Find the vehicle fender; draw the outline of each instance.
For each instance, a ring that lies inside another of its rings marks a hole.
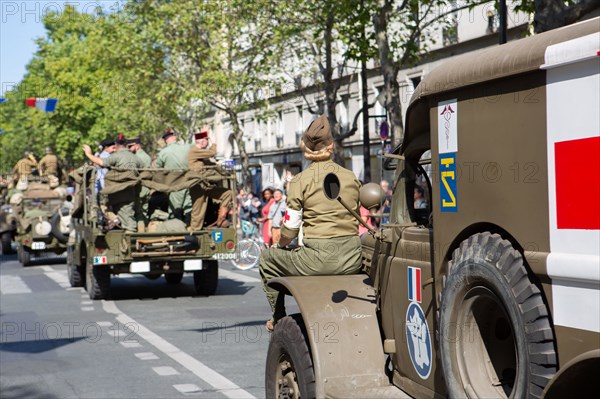
[[[376,309],[375,293],[368,276],[364,274],[357,275],[282,277],[270,279],[269,285],[281,292],[293,296],[297,303],[305,325],[312,356],[315,375],[317,397],[324,397],[340,387],[357,388],[383,386],[388,384],[388,378],[385,373],[385,358]]]
[[[570,361],[561,368],[547,385],[544,390],[542,397],[546,399],[563,398],[572,396],[575,392],[577,397],[592,397],[596,395],[600,386],[597,375],[600,365],[600,349],[597,349],[581,354]]]

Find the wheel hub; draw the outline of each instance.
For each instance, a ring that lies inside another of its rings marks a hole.
[[[280,360],[278,369],[277,388],[277,398],[282,399],[296,399],[300,398],[299,391],[296,374],[294,370],[293,366],[287,357],[287,355]]]

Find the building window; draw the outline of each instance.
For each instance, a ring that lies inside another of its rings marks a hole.
[[[488,9],[487,14],[487,18],[488,22],[486,30],[486,33],[490,34],[495,32],[495,17],[493,11],[490,9]]]
[[[260,152],[261,150],[261,141],[260,139],[256,139],[254,140],[255,150],[256,152]]]
[[[284,146],[284,139],[283,135],[277,135],[276,138],[276,144],[278,149],[282,149]]]

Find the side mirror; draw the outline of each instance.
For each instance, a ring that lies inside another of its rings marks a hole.
[[[323,184],[323,191],[325,196],[330,200],[336,200],[340,202],[358,221],[361,224],[368,229],[371,234],[376,234],[376,231],[373,229],[361,218],[359,214],[346,203],[339,194],[340,192],[340,182],[338,177],[334,173],[330,173],[325,176]]]
[[[381,186],[375,183],[367,183],[361,187],[359,197],[361,205],[370,210],[370,212],[374,208],[379,207],[384,201],[386,195]]]

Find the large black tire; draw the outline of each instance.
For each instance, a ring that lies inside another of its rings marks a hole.
[[[168,284],[173,284],[171,285],[179,284],[181,283],[183,276],[183,272],[179,273],[165,273],[165,280],[166,280]]]
[[[269,344],[266,365],[265,376],[266,398],[316,398],[315,378],[313,364],[303,321],[299,314],[283,317],[278,323],[277,323]]]
[[[91,300],[106,299],[110,296],[110,288],[111,278],[108,266],[94,267],[91,259],[88,255],[86,258],[86,289]]]
[[[539,289],[532,282],[519,252],[513,248],[510,242],[495,234],[483,233],[474,235],[462,242],[459,248],[454,251],[442,292],[439,313],[441,360],[449,397],[524,398],[539,398],[544,388],[557,370],[554,336],[547,309]]]
[[[198,271],[194,271],[194,284],[197,295],[210,296],[215,294],[218,284],[218,261],[208,260],[203,260],[203,269]]]
[[[68,277],[71,287],[84,287],[84,275],[85,271],[84,267],[76,265],[74,255],[74,246],[67,246],[67,267]]]
[[[1,247],[2,251],[2,255],[9,255],[13,254],[12,245],[11,247],[12,240],[12,236],[10,232],[4,232],[0,237]]]
[[[60,227],[60,217],[59,212],[63,211],[62,210],[58,210],[60,211],[55,212],[50,219],[51,229],[51,234],[55,237],[56,237],[58,241],[64,244],[68,241],[68,234],[63,234],[60,230],[59,225]]]
[[[18,257],[23,267],[31,265],[31,253],[27,250],[21,245],[19,245],[18,248]]]

